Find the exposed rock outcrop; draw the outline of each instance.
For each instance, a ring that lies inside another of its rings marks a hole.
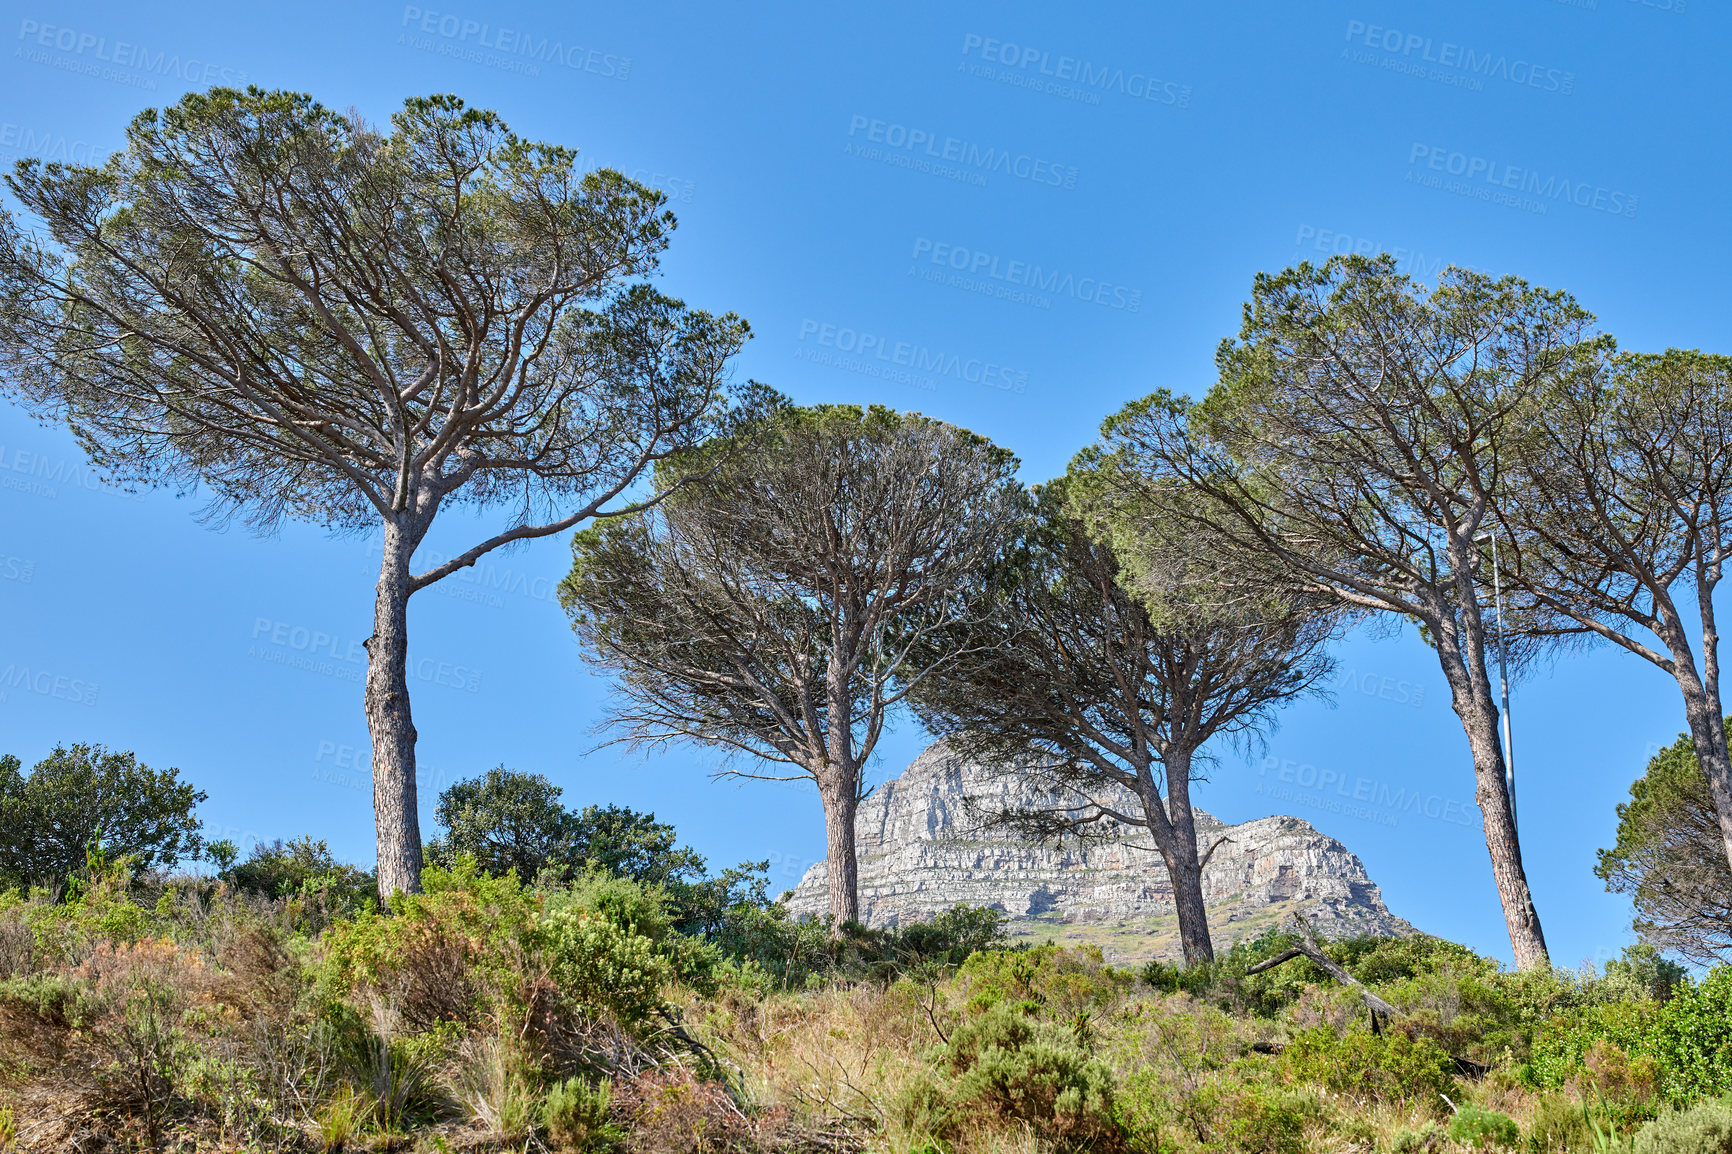
[[[1003,909],[1012,935],[1100,944],[1110,959],[1121,961],[1179,955],[1170,881],[1144,830],[1122,842],[1032,844],[1012,832],[985,827],[984,814],[1063,801],[1018,777],[992,774],[937,744],[924,751],[900,777],[881,786],[860,808],[856,823],[862,921],[877,928],[922,919],[961,903]],[[1259,932],[1297,907],[1306,910],[1323,936],[1409,934],[1414,928],[1390,912],[1357,856],[1301,819],[1277,815],[1228,827],[1199,809],[1195,816],[1202,850],[1221,842],[1204,869],[1204,894],[1217,949]],[[793,912],[822,915],[826,911],[825,864],[819,862],[785,898]],[[1120,807],[1136,804],[1125,794],[1115,799]]]

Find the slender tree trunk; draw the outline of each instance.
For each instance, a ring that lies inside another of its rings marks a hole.
[[[1500,711],[1494,699],[1485,660],[1483,631],[1477,618],[1464,623],[1447,619],[1441,627],[1434,627],[1434,645],[1452,694],[1452,705],[1462,724],[1470,747],[1476,784],[1476,803],[1482,814],[1485,840],[1516,963],[1520,970],[1549,965],[1549,956],[1526,876],[1506,781],[1506,767],[1499,733]],[[1457,647],[1458,630],[1466,634],[1467,643]]]
[[[825,819],[827,842],[827,882],[831,935],[838,938],[843,923],[859,921],[858,874],[855,838],[855,821],[858,805],[857,781],[841,781],[845,774],[834,774],[819,784]]]
[[[1506,775],[1506,764],[1499,729],[1501,712],[1493,692],[1487,658],[1487,635],[1478,597],[1478,576],[1471,544],[1479,521],[1475,518],[1459,530],[1450,543],[1449,555],[1454,571],[1456,602],[1453,608],[1440,594],[1435,604],[1438,617],[1432,624],[1432,642],[1451,691],[1453,707],[1464,728],[1472,756],[1476,785],[1476,803],[1482,814],[1485,840],[1517,967],[1523,970],[1550,966],[1549,955],[1526,875]]]
[[[1549,966],[1549,956],[1524,869],[1518,835],[1507,788],[1504,761],[1499,734],[1500,712],[1488,693],[1482,698],[1477,695],[1456,698],[1455,709],[1463,724],[1472,754],[1476,784],[1476,803],[1482,813],[1484,832],[1493,874],[1518,970]]]
[[[1173,889],[1180,937],[1186,965],[1191,966],[1213,962],[1214,955],[1202,888],[1202,869],[1200,865],[1194,816],[1189,798],[1191,751],[1169,751],[1162,760],[1166,772],[1170,831],[1169,845],[1162,847]],[[1160,806],[1158,796],[1152,805]]]
[[[415,748],[417,734],[412,720],[407,675],[410,560],[418,536],[399,524],[388,522],[384,525],[382,566],[377,587],[373,633],[366,644],[369,657],[364,702],[372,748],[379,893],[384,904],[397,892],[420,892],[423,859],[418,817]]]
[[[1728,863],[1732,867],[1732,758],[1728,752],[1726,731],[1717,684],[1700,676],[1682,630],[1674,625],[1662,635],[1672,653],[1674,675],[1683,698],[1688,729],[1714,805]],[[1714,639],[1712,618],[1704,621],[1707,638]],[[1717,656],[1711,652],[1705,654],[1717,674]]]

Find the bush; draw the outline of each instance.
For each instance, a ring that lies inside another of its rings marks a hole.
[[[906,1096],[901,1108],[905,1128],[926,1127],[933,1136],[950,1140],[984,1126],[995,1130],[1016,1122],[1031,1127],[1049,1143],[1066,1148],[1111,1148],[1123,1142],[1114,1114],[1114,1088],[1111,1068],[1087,1053],[1073,1030],[1029,1018],[1016,1003],[1001,1002],[958,1027],[934,1056],[947,1080],[918,1083]]]
[[[1732,1092],[1732,965],[1716,966],[1700,984],[1686,983],[1652,1016],[1652,1029],[1647,1048],[1659,1064],[1662,1094],[1673,1103],[1683,1105],[1704,1097]]]
[[[1106,965],[1099,946],[1067,948],[1044,944],[1028,950],[994,951],[973,954],[962,966],[959,972],[968,987],[971,1008],[986,1009],[1005,1001],[1031,1004],[1060,1019],[1083,1013],[1096,1012],[1122,998],[1136,982],[1133,973]]]
[[[541,920],[540,930],[550,964],[550,975],[566,995],[591,1011],[606,1010],[629,1032],[640,1032],[662,1006],[661,989],[674,979],[674,967],[650,939],[621,926],[600,913],[570,906],[554,911]]]
[[[1434,1121],[1428,1121],[1416,1129],[1401,1129],[1393,1135],[1389,1148],[1392,1154],[1419,1154],[1436,1149],[1444,1139],[1446,1131]]]
[[[256,845],[246,861],[223,871],[222,876],[241,891],[270,897],[323,896],[335,914],[357,914],[376,898],[377,882],[373,873],[334,859],[325,840],[306,836],[285,842],[281,840]]]
[[[624,1134],[610,1122],[611,1093],[606,1082],[593,1086],[583,1079],[575,1077],[553,1086],[544,1102],[543,1121],[550,1136],[565,1147],[583,1154],[597,1154],[617,1146]]]
[[[1666,1115],[1647,1124],[1636,1134],[1632,1146],[1633,1154],[1732,1154],[1732,1102],[1723,1099],[1702,1102],[1687,1110]]]
[[[1429,1038],[1414,1038],[1393,1029],[1378,1035],[1359,1027],[1340,1034],[1329,1026],[1316,1026],[1296,1034],[1280,1054],[1279,1069],[1286,1081],[1305,1083],[1362,1101],[1409,1102],[1431,1111],[1442,1110],[1443,1098],[1454,1087],[1454,1061]]]
[[[442,1023],[468,1024],[514,995],[525,959],[537,945],[538,898],[519,884],[514,874],[492,879],[478,872],[472,859],[461,859],[452,871],[429,867],[423,874],[424,893],[397,895],[389,916],[370,909],[351,921],[336,923],[327,935],[322,979],[337,993],[375,992],[398,1003],[404,1024],[413,1032],[430,1030]]]
[[[0,885],[60,885],[86,865],[88,852],[99,848],[110,860],[125,856],[141,869],[171,866],[181,858],[200,854],[203,844],[195,808],[207,795],[179,779],[177,769],[152,770],[129,752],[111,752],[102,745],[58,747],[24,776],[16,756],[0,756]]]
[[[1625,1055],[1644,1052],[1656,1007],[1650,1003],[1620,1001],[1576,1007],[1539,1026],[1532,1045],[1531,1055],[1522,1072],[1525,1080],[1531,1084],[1553,1089],[1565,1086],[1583,1070],[1589,1054],[1597,1046],[1612,1046]]]
[[[1212,1108],[1212,1137],[1232,1150],[1268,1154],[1297,1154],[1306,1148],[1304,1138],[1307,1126],[1322,1117],[1322,1107],[1314,1095],[1304,1091],[1268,1087],[1255,1082],[1232,1086],[1217,1082],[1212,1085],[1220,1094]]]
[[[1507,1115],[1468,1103],[1462,1106],[1449,1121],[1448,1133],[1452,1140],[1474,1149],[1514,1148],[1519,1141],[1520,1135],[1516,1123]]]

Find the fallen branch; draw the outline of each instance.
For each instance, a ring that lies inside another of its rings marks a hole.
[[[1301,944],[1247,968],[1245,972],[1247,976],[1267,971],[1297,957],[1305,957],[1335,980],[1355,990],[1370,1011],[1373,1033],[1380,1031],[1379,1015],[1391,1017],[1397,1014],[1396,1009],[1367,988],[1338,963],[1324,952],[1309,921],[1303,914],[1295,912],[1292,917],[1302,936]]]

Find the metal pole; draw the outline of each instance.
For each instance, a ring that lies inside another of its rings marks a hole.
[[[1502,705],[1501,717],[1506,771],[1506,787],[1508,795],[1512,824],[1516,825],[1516,796],[1507,666],[1507,653],[1501,597],[1501,581],[1495,531],[1490,532],[1494,577],[1494,600],[1497,616],[1500,665],[1500,682]]]

